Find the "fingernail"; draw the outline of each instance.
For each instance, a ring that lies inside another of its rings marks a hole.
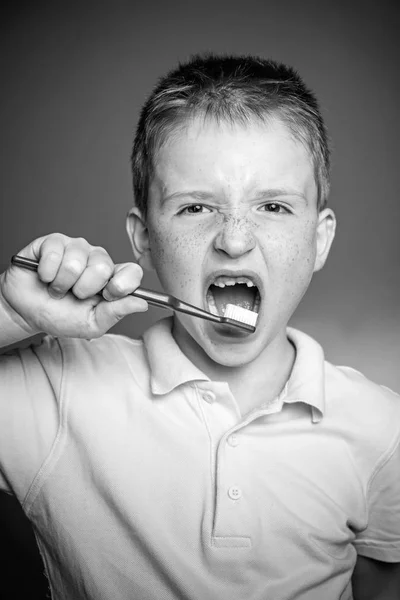
[[[103,297],[106,301],[113,301],[114,299],[108,291],[109,290],[104,289],[102,293]]]
[[[54,299],[62,299],[65,295],[62,291],[58,289],[53,287],[49,287],[48,290],[49,295]]]

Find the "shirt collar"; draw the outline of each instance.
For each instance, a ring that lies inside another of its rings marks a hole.
[[[185,356],[175,341],[171,333],[173,320],[171,316],[157,322],[144,333],[143,337],[150,368],[150,385],[152,393],[158,395],[166,394],[180,385],[193,381],[210,381],[210,379]],[[312,410],[313,421],[317,423],[322,417],[325,409],[324,380],[324,354],[320,345],[308,335],[290,327],[286,329],[288,338],[296,348],[296,356],[291,375],[280,398],[286,403],[302,402],[311,406]]]
[[[287,331],[288,339],[292,342],[296,350],[296,356],[295,361],[287,386],[287,394],[284,401],[287,403],[302,402],[310,405],[312,409],[313,422],[320,421],[325,411],[325,370],[324,353],[322,347],[312,338],[306,334],[288,326]]]
[[[150,387],[153,394],[161,395],[168,393],[180,385],[192,381],[204,380],[209,381],[211,380],[187,358],[176,343],[172,335],[172,331],[173,317],[167,317],[157,322],[146,331],[143,335],[143,339],[146,350],[150,368]]]

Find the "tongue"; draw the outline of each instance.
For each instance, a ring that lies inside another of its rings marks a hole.
[[[233,286],[226,286],[222,288],[217,286],[211,285],[209,290],[212,294],[219,314],[224,315],[226,304],[233,304],[249,310],[253,309],[256,292],[256,287],[249,287],[245,284],[237,284]]]

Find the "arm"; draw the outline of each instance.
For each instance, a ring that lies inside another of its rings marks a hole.
[[[377,437],[368,437],[372,448],[377,448],[379,453],[372,466],[372,471],[365,488],[365,521],[367,526],[356,533],[353,544],[357,552],[357,560],[352,579],[354,600],[400,600],[400,396],[385,387],[381,387],[381,394],[377,388],[377,406],[380,412],[373,417],[374,429]]]
[[[400,563],[389,563],[376,560],[359,555],[357,561],[352,578],[353,594],[354,600],[400,600]]]
[[[142,274],[141,268],[133,264],[115,265],[105,250],[91,245],[80,239],[75,240],[59,234],[37,239],[20,252],[24,256],[39,260],[39,269],[37,273],[12,266],[0,277],[0,346],[7,346],[41,332],[51,334],[39,347],[33,346],[21,352],[17,350],[0,356],[0,489],[14,493],[22,502],[41,464],[49,452],[56,435],[59,419],[57,401],[62,377],[62,353],[55,337],[81,337],[89,339],[101,336],[124,315],[148,308],[144,300],[127,295],[139,285]]]

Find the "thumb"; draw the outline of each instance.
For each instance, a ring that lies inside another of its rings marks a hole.
[[[138,312],[146,312],[148,309],[148,304],[145,300],[129,295],[119,299],[111,301],[101,300],[95,309],[95,318],[99,331],[106,332],[124,317],[130,314]]]

